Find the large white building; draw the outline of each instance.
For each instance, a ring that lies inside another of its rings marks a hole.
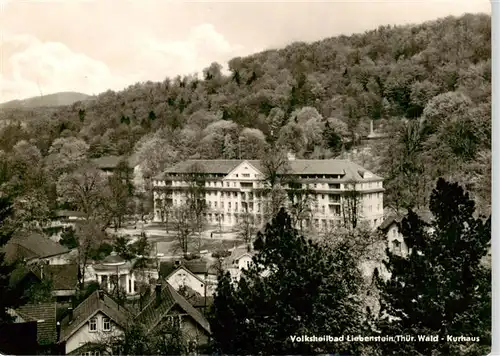
[[[267,202],[262,190],[266,185],[261,161],[255,160],[188,160],[175,165],[153,179],[154,221],[161,222],[167,206],[174,207],[182,205],[186,200],[187,190],[192,181],[193,171],[203,183],[203,193],[207,207],[205,215],[208,224],[220,224],[225,227],[232,227],[237,225],[243,216],[251,216],[257,226],[265,222],[264,211]],[[339,225],[345,220],[347,210],[355,211],[359,220],[364,220],[374,228],[379,226],[383,219],[383,179],[354,163],[346,160],[296,160],[289,157],[287,174],[302,188],[307,188],[312,193],[307,201],[310,208],[309,214],[303,220],[304,226],[317,230],[326,230]],[[353,191],[356,196],[356,210],[352,209]],[[292,188],[286,184],[285,189]]]

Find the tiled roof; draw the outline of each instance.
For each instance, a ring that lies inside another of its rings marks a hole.
[[[320,175],[324,174],[333,175],[343,175],[342,180],[364,180],[363,174],[368,171],[361,166],[353,162],[347,160],[333,159],[328,160],[289,160],[290,173],[300,175]],[[165,170],[163,174],[154,178],[159,179],[171,173],[188,173],[194,165],[198,166],[200,170],[208,174],[228,174],[245,160],[187,160],[179,163]],[[262,172],[261,162],[258,160],[246,160],[254,167]],[[371,179],[383,179],[377,176],[372,173]]]
[[[155,294],[153,296],[145,307],[137,317],[138,321],[146,326],[148,332],[152,331],[165,316],[169,314],[173,307],[177,305],[205,330],[210,334],[210,327],[209,323],[203,315],[196,309],[168,283],[162,284],[161,294],[161,302],[157,306]]]
[[[39,343],[54,343],[57,337],[56,330],[56,303],[41,303],[39,304],[27,304],[16,309],[16,313],[26,322],[33,321],[37,321],[37,339]]]
[[[35,255],[40,258],[53,256],[69,252],[69,250],[58,243],[38,233],[32,232],[20,232],[7,243],[10,244],[15,244],[20,246],[31,252]]]
[[[133,159],[133,157],[126,158],[123,156],[117,156],[112,155],[108,156],[105,156],[98,158],[92,160],[92,164],[93,162],[98,168],[103,169],[112,169],[116,168],[121,161],[125,159],[126,159],[129,168],[134,168]]]
[[[178,265],[173,261],[164,261],[160,262],[160,276],[165,277],[169,276],[171,274],[181,266],[185,267],[188,270],[194,274],[201,274],[210,273],[214,274],[214,272],[206,261],[194,260],[188,261],[180,260]]]
[[[81,303],[73,310],[73,318],[70,322],[68,315],[61,323],[61,341],[65,341],[78,330],[93,316],[98,312],[101,312],[114,321],[119,326],[124,327],[129,319],[133,316],[131,314],[127,309],[116,302],[106,293],[98,290],[93,293]]]
[[[78,283],[78,264],[63,264],[61,265],[44,265],[39,267],[37,271],[37,275],[41,277],[40,274],[42,266],[43,268],[43,278],[50,278],[52,281],[52,288],[57,291],[58,290],[71,290],[75,289]]]

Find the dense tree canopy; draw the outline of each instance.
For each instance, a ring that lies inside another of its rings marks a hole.
[[[362,303],[358,297],[361,284],[361,276],[354,257],[349,252],[347,247],[341,244],[330,250],[308,240],[292,227],[292,221],[283,208],[268,226],[263,234],[259,233],[256,243],[259,249],[253,260],[252,266],[246,270],[237,285],[232,285],[229,274],[221,275],[213,309],[212,329],[216,347],[225,354],[315,354],[323,352],[359,353],[359,345],[351,342],[327,343],[307,343],[293,342],[289,336],[310,335],[329,335],[336,336],[363,333],[364,317]]]
[[[389,280],[379,279],[383,317],[379,326],[382,334],[401,335],[438,335],[439,341],[429,342],[386,343],[382,345],[385,349],[385,355],[431,355],[433,351],[438,355],[481,355],[488,354],[491,343],[490,325],[491,321],[491,269],[483,264],[482,260],[488,253],[491,237],[491,220],[483,217],[474,218],[475,204],[458,184],[440,179],[432,193],[429,206],[434,219],[429,225],[420,220],[417,214],[411,211],[401,224],[401,231],[410,252],[406,259],[388,252],[389,259],[386,266],[391,276]],[[479,338],[479,340],[465,340],[450,342],[447,336]],[[389,316],[397,319],[390,321]]]
[[[395,189],[387,194],[386,205],[396,208],[424,205],[438,176],[447,176],[464,183],[471,180],[469,164],[490,149],[491,56],[490,19],[488,15],[467,14],[458,18],[450,17],[411,26],[381,26],[365,33],[331,38],[309,44],[298,42],[281,49],[269,50],[246,57],[238,57],[229,61],[230,74],[224,76],[219,63],[211,63],[201,74],[166,79],[162,82],[137,83],[120,92],[108,91],[91,100],[60,108],[18,109],[3,110],[0,117],[11,122],[0,130],[0,147],[8,156],[17,155],[13,147],[24,139],[19,156],[39,158],[37,151],[41,153],[48,181],[44,186],[44,194],[49,194],[57,177],[77,166],[84,157],[138,154],[146,177],[162,172],[165,166],[187,158],[259,158],[265,151],[258,147],[277,140],[300,158],[332,158],[351,150],[356,161],[355,151],[366,146],[371,149],[370,162],[363,158],[362,163],[387,178],[386,185]],[[422,133],[418,147],[401,155],[391,147],[404,144],[406,129],[396,130],[400,125],[412,126],[419,117],[422,121]],[[370,119],[375,121],[375,127],[390,133],[380,149],[361,140],[368,132]],[[469,188],[474,197],[484,197],[484,188],[472,183]],[[480,202],[480,209],[488,208],[487,202]],[[420,176],[422,180],[416,181],[409,176]],[[474,174],[487,175],[476,170]]]

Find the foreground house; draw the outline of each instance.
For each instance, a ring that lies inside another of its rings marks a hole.
[[[211,334],[209,322],[201,313],[169,284],[166,283],[162,285],[158,283],[155,288],[155,294],[141,311],[136,320],[144,325],[148,333],[152,333],[164,330],[165,327],[174,327],[180,329],[189,344],[198,346],[207,345]]]
[[[10,239],[3,249],[6,261],[10,263],[17,261],[24,261],[28,264],[32,264],[40,262],[44,262],[50,264],[65,264],[70,263],[73,258],[74,251],[68,249],[47,237],[39,233],[33,232],[23,232],[25,231],[16,233],[14,237]]]
[[[61,323],[61,331],[60,342],[65,342],[65,350],[66,354],[84,354],[91,349],[93,345],[104,342],[114,337],[121,335],[128,322],[132,317],[131,313],[124,307],[120,305],[106,293],[98,290],[93,293],[81,303],[65,317]]]
[[[40,353],[61,354],[62,350],[57,343],[58,339],[56,323],[56,303],[50,303],[28,304],[24,305],[14,310],[11,309],[7,311],[14,319],[14,323],[24,325],[28,328],[27,335],[23,334],[23,344],[25,340],[24,337],[27,336],[27,342],[29,343],[30,328],[31,330],[30,324],[35,326],[36,334],[36,354]],[[20,338],[18,334],[16,338]]]
[[[263,225],[266,199],[262,196],[262,189],[265,185],[264,176],[265,169],[258,160],[188,160],[169,168],[162,174],[153,178],[154,220],[159,222],[165,219],[163,206],[179,207],[185,199],[185,192],[193,175],[205,182],[205,199],[208,210],[205,215],[207,223],[227,227],[236,227],[248,213],[257,226]],[[312,193],[309,204],[310,214],[304,218],[304,226],[317,231],[325,231],[340,224],[343,219],[350,214],[356,214],[358,219],[367,221],[373,228],[379,227],[383,219],[383,179],[353,162],[345,160],[297,160],[290,156],[288,161],[290,169],[287,173],[295,182],[294,186],[285,185],[284,189],[309,189]],[[352,198],[355,194],[356,208],[352,209]]]
[[[10,314],[15,318],[14,322],[18,323],[31,322],[37,322],[37,340],[40,345],[49,345],[57,343],[56,318],[56,303],[48,303],[32,304],[24,305],[14,310],[10,310]]]

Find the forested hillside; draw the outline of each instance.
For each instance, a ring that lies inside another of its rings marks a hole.
[[[414,26],[383,26],[363,34],[330,38],[314,43],[294,43],[283,49],[271,50],[241,58],[233,58],[229,63],[230,75],[223,75],[220,64],[212,63],[197,76],[167,78],[161,82],[137,83],[120,92],[106,91],[94,100],[79,102],[67,107],[27,110],[3,110],[0,118],[11,122],[0,132],[0,183],[26,187],[31,184],[22,169],[33,169],[30,160],[36,160],[45,173],[43,192],[53,192],[54,179],[80,158],[136,153],[146,175],[156,174],[169,164],[188,158],[258,158],[267,144],[277,142],[294,151],[299,158],[330,158],[354,150],[368,130],[370,120],[378,128],[390,134],[382,143],[370,144],[369,157],[364,164],[386,178],[386,205],[396,208],[427,205],[429,193],[439,176],[465,182],[483,210],[488,210],[490,202],[491,132],[491,55],[490,16],[468,14],[458,18],[450,17]]]

